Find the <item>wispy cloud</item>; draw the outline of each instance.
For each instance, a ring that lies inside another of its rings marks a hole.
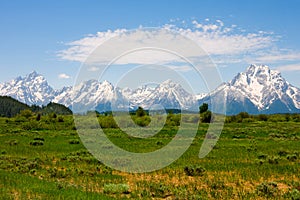
[[[102,32],[98,32],[95,34],[90,34],[85,37],[81,39],[66,43],[67,49],[59,51],[57,55],[62,59],[65,60],[76,61],[83,62],[92,52],[95,48],[106,41],[111,38],[119,35],[127,31],[126,29],[118,29],[114,31],[109,30]]]
[[[300,63],[294,63],[296,64],[283,65],[276,68],[277,70],[282,72],[283,71],[300,71]]]
[[[281,61],[291,61],[300,60],[300,52],[284,51],[277,51],[272,54],[264,55],[257,57],[256,60],[260,62],[266,62],[271,63]]]
[[[202,24],[194,20],[193,23],[195,29],[184,29],[175,27],[174,29],[179,32],[183,35],[191,39],[199,44],[208,54],[213,55],[236,55],[245,53],[254,52],[260,49],[271,47],[277,39],[272,33],[266,33],[260,31],[256,33],[245,33],[241,31],[234,25],[227,27],[224,24],[221,20],[217,20],[216,23]]]
[[[99,71],[99,68],[96,66],[90,66],[87,70],[91,72],[94,72]]]
[[[188,26],[181,27],[181,25],[167,24],[155,30],[155,34],[150,34],[146,36],[140,33],[145,30],[139,29],[135,32],[125,29],[120,29],[104,31],[89,35],[81,39],[67,43],[67,48],[59,52],[58,55],[61,59],[66,60],[83,62],[93,51],[96,47],[114,37],[120,37],[121,44],[116,44],[114,48],[118,49],[124,46],[131,47],[135,47],[142,44],[146,46],[154,41],[158,44],[167,43],[170,47],[176,43],[177,46],[185,46],[185,41],[178,39],[174,36],[173,38],[166,35],[166,31],[173,31],[185,37],[190,39],[196,43],[218,64],[225,66],[234,63],[251,63],[263,63],[267,64],[282,61],[293,61],[300,60],[300,52],[293,52],[281,49],[277,46],[278,36],[271,32],[259,31],[246,31],[236,25],[225,25],[224,21],[218,20],[214,21],[206,19],[202,22],[195,20]],[[124,55],[115,62],[118,64],[127,64],[131,62],[137,64],[149,64],[155,61],[164,63],[179,62],[175,55],[171,55],[167,52],[149,51],[136,51]],[[108,49],[103,55],[102,60],[108,62],[105,58],[115,49]],[[187,56],[194,57],[198,55],[193,50],[185,52]],[[88,71],[97,71],[97,67],[92,67]],[[127,35],[126,40],[122,40],[122,35]]]
[[[58,75],[58,78],[61,79],[68,79],[72,78],[68,75],[64,73],[62,73]]]

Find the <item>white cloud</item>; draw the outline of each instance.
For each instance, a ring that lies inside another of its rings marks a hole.
[[[266,62],[271,63],[281,61],[289,61],[300,60],[300,53],[298,52],[289,52],[283,51],[281,52],[277,52],[273,54],[263,55],[257,58],[256,60],[262,62]]]
[[[110,42],[111,46],[107,45],[105,50],[99,54],[95,61],[110,62],[113,56],[119,56],[116,52],[121,52],[122,49],[132,49],[135,51],[127,52],[120,57],[114,62],[117,64],[126,64],[130,63],[141,64],[151,64],[155,61],[161,63],[179,62],[178,57],[172,53],[153,48],[145,50],[137,48],[144,47],[152,47],[165,45],[165,49],[178,49],[179,53],[181,45],[184,50],[184,55],[188,57],[195,57],[199,56],[199,52],[195,52],[193,48],[186,48],[186,41],[175,34],[171,37],[168,31],[175,32],[193,41],[203,49],[217,64],[224,65],[241,62],[248,63],[262,63],[267,64],[279,61],[291,61],[300,60],[300,53],[296,52],[291,52],[280,50],[277,46],[278,37],[271,32],[260,31],[254,32],[249,32],[235,25],[226,26],[223,21],[219,20],[214,21],[206,19],[201,23],[195,20],[192,21],[188,29],[186,24],[182,27],[172,24],[167,24],[157,29],[149,31],[141,28],[134,31],[123,29],[110,30],[89,35],[81,39],[67,43],[67,48],[59,52],[58,55],[61,59],[66,60],[84,62],[99,45],[103,45],[109,43],[111,38],[117,38],[114,42]],[[88,69],[88,71],[97,71],[99,67],[93,66]]]
[[[91,66],[86,70],[93,72],[99,71],[99,68],[96,66]]]
[[[58,76],[59,79],[67,79],[72,78],[70,76],[64,73],[60,74]]]
[[[276,68],[277,70],[282,72],[283,71],[300,71],[300,63],[294,63],[296,64],[283,65]]]
[[[98,46],[106,41],[111,38],[119,35],[127,31],[128,30],[122,29],[118,29],[114,31],[109,30],[104,32],[97,32],[95,35],[91,34],[84,38],[67,43],[65,44],[69,47],[68,48],[59,52],[58,55],[61,59],[66,60],[83,62],[94,49]]]

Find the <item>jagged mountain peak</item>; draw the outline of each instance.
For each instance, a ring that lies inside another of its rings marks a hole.
[[[220,98],[226,98],[227,106],[228,113],[233,114],[237,112],[236,108],[240,111],[249,111],[253,113],[262,112],[270,113],[283,112],[293,112],[300,108],[300,90],[287,82],[281,75],[278,71],[270,69],[267,65],[251,65],[243,72],[239,73],[230,81],[222,85],[215,90],[211,93],[214,97],[218,96]],[[206,97],[207,100],[210,97]]]
[[[15,79],[14,79],[3,84],[0,84],[0,95],[3,95],[10,96],[22,102],[30,105],[34,104],[41,105],[45,105],[51,101],[54,97],[55,96],[55,92],[53,88],[49,85],[46,79],[40,74],[39,74],[35,71],[34,71],[29,74],[23,77],[20,76]]]
[[[171,79],[167,79],[167,80],[162,82],[160,85],[162,87],[167,87],[172,88],[177,87],[180,85]]]
[[[32,72],[25,76],[28,77],[34,77],[42,75],[38,73],[37,73],[34,69]]]
[[[269,66],[265,65],[260,65],[252,64],[247,68],[246,73],[250,73],[256,75],[262,73],[270,73],[270,69]]]

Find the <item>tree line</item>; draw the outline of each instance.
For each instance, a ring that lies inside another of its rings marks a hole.
[[[18,115],[23,110],[28,110],[43,115],[51,113],[57,113],[55,114],[65,115],[72,114],[71,110],[65,106],[60,104],[51,102],[45,106],[39,107],[41,106],[33,105],[30,106],[15,99],[11,97],[7,96],[0,96],[0,116],[5,117],[14,117]]]

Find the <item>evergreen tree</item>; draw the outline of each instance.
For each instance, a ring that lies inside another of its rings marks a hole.
[[[207,103],[203,103],[199,108],[200,114],[205,112],[208,111],[208,104]]]

